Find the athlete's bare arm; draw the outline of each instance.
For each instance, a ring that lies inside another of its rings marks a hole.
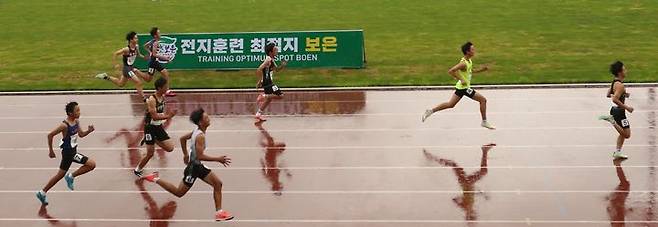
[[[625,89],[624,85],[620,82],[615,82],[614,87],[615,92],[612,98],[613,103],[614,103],[620,107],[627,110],[631,113],[635,110],[632,107],[621,102],[621,100],[620,100],[623,95],[625,95]]]
[[[484,72],[489,70],[489,66],[485,64],[485,65],[482,66],[482,67],[478,69],[473,71],[473,74]]]
[[[270,66],[271,62],[271,58],[268,58],[257,68],[256,73],[258,79],[259,77],[259,81],[257,83],[257,88],[263,87],[262,86],[262,80],[263,70],[268,67]]]
[[[83,131],[81,126],[80,125],[79,121],[77,122],[78,126],[79,124],[80,130],[78,130],[78,136],[80,136],[82,138],[86,136],[95,130],[95,129],[93,125],[89,125],[87,131]]]
[[[148,59],[147,57],[143,55],[139,49],[139,47],[140,46],[136,45],[136,51],[139,57],[146,59]]]
[[[148,56],[152,56],[151,47],[152,49],[152,41],[148,41],[150,42],[145,43],[144,47],[147,52],[148,52]]]
[[[209,156],[204,153],[205,147],[205,134],[201,134],[196,137],[195,142],[195,151],[198,159],[202,161],[213,161],[222,163],[226,168],[231,163],[231,159],[226,156],[215,157]]]
[[[189,157],[187,145],[187,142],[190,138],[191,140],[192,132],[190,132],[180,137],[180,142],[183,154],[184,155],[183,160],[185,164],[188,164],[189,162]]]
[[[120,68],[120,63],[117,63],[117,58],[120,56],[127,54],[129,51],[128,47],[124,47],[114,52],[112,59],[113,64],[116,69]]]
[[[280,65],[275,68],[275,72],[279,72],[283,71],[286,67],[287,65],[287,61],[283,60],[282,62],[281,60],[281,65]]]
[[[49,149],[49,157],[51,158],[55,158],[55,153],[54,153],[52,144],[54,136],[60,133],[62,133],[64,137],[65,135],[63,134],[67,127],[64,123],[62,123],[59,125],[54,129],[47,135],[47,141]]]
[[[152,95],[147,101],[147,108],[150,115],[153,120],[165,120],[171,118],[175,115],[176,111],[174,111],[166,113],[157,113],[156,108],[156,98]]]
[[[461,78],[457,71],[466,69],[466,64],[462,62],[460,62],[448,70],[448,74],[452,76],[454,78],[460,81],[462,82],[460,83],[464,83],[466,80],[465,78]]]

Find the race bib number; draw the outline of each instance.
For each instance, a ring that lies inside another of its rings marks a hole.
[[[76,153],[73,158],[75,162],[76,161],[77,162],[81,162],[83,158],[83,155]]]
[[[129,71],[128,74],[130,77],[135,77],[136,75],[133,71]]]
[[[75,136],[70,136],[70,143],[71,147],[75,148],[77,145],[77,135],[73,135]]]
[[[184,181],[187,183],[192,184],[194,183],[196,179],[191,176],[185,176]]]
[[[155,69],[153,68],[148,68],[148,72],[149,74],[153,74]]]
[[[273,85],[272,88],[272,90],[276,92],[277,90],[278,92],[279,88],[277,85]]]
[[[145,134],[145,140],[148,141],[152,141],[152,137],[151,134]]]
[[[626,127],[629,126],[629,122],[628,119],[624,119],[622,120],[621,121],[622,127]]]

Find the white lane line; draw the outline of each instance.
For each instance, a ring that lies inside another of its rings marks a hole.
[[[633,193],[637,194],[658,193],[658,191],[652,190],[633,190],[629,191],[601,190],[484,190],[472,191],[450,190],[322,190],[299,190],[287,191],[285,190],[280,193],[287,194],[299,194],[303,195],[328,194],[459,194],[463,193],[476,194],[488,193],[497,194],[515,194],[519,195],[524,194],[598,194],[621,193]],[[110,191],[100,190],[78,190],[74,191],[52,190],[47,192],[50,194],[54,193],[59,194],[131,194],[146,193],[169,194],[169,192],[162,190],[147,191],[129,190],[114,190]],[[223,190],[222,193],[227,194],[272,194],[274,191],[252,190],[237,191],[233,190]],[[0,194],[32,194],[36,192],[35,190],[0,190]],[[214,191],[206,190],[192,190],[187,193],[198,194],[212,194]]]
[[[466,145],[421,145],[399,146],[376,146],[371,146],[285,146],[286,150],[350,150],[358,149],[361,150],[366,149],[385,150],[416,149],[464,149],[479,148],[482,146]],[[503,148],[508,149],[522,149],[545,148],[614,148],[614,145],[606,144],[582,144],[580,145],[497,145],[496,148],[499,149]],[[84,145],[80,145],[78,150],[87,152],[100,150],[109,151],[121,151],[131,149],[143,149],[146,147],[85,147]],[[281,148],[279,147],[246,147],[242,146],[238,147],[227,146],[223,147],[207,147],[206,150],[259,150],[271,148]],[[0,151],[48,151],[48,147],[7,147],[5,148],[0,148]],[[656,144],[625,144],[624,148],[635,147],[656,147]]]
[[[252,167],[230,167],[226,168],[218,167],[209,167],[210,169],[214,169],[224,171],[255,170],[261,170],[265,169],[278,170],[282,169],[291,170],[426,170],[447,169],[451,169],[454,167],[438,166],[355,166],[335,167],[296,167],[274,168]],[[559,166],[549,165],[544,166],[490,166],[486,167],[474,166],[464,166],[459,168],[470,169],[542,169],[612,169],[617,168],[613,165],[591,166],[573,166],[563,165]],[[25,171],[58,170],[58,167],[1,167],[0,171]],[[94,171],[115,171],[132,170],[135,168],[123,167],[96,167]],[[185,170],[184,166],[179,167],[167,167],[161,168],[153,167],[148,170],[158,170],[162,171],[177,170]],[[630,165],[626,165],[622,167],[626,169],[635,168],[658,168],[658,166]]]
[[[442,223],[446,224],[455,223],[470,223],[493,224],[526,224],[529,222],[539,224],[607,224],[645,224],[658,223],[658,221],[634,221],[630,220],[622,221],[596,220],[540,220],[536,219],[530,220],[475,220],[471,221],[459,220],[421,219],[241,219],[237,218],[227,222],[244,223],[259,223],[264,224],[273,223],[277,224],[284,223],[304,223],[302,224],[317,223],[335,224],[346,223],[377,223],[385,224],[394,223],[398,224],[411,223],[429,224],[432,223],[438,224]],[[46,221],[61,221],[70,222],[74,221],[81,222],[177,222],[200,223],[204,222],[213,223],[217,221],[210,219],[127,219],[95,218],[59,218],[55,219],[29,218],[0,218],[0,221],[21,221],[25,222]]]

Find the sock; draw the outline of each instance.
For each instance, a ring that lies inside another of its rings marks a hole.
[[[39,191],[39,193],[44,195],[47,193],[43,191],[43,189]]]
[[[138,168],[140,167],[136,167],[134,170],[134,171],[139,172],[143,171],[142,170]]]

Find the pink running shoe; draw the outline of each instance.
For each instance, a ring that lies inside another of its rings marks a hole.
[[[234,218],[229,212],[222,210],[218,211],[217,211],[215,215],[215,220],[218,221],[226,221],[230,220]]]
[[[159,172],[154,172],[152,173],[147,175],[142,178],[144,179],[151,182],[156,182],[159,178]]]
[[[170,97],[175,97],[177,94],[172,90],[168,90],[165,92],[165,96]]]
[[[258,123],[259,122],[266,121],[265,117],[259,112],[258,111],[255,115],[255,117],[254,117]]]

